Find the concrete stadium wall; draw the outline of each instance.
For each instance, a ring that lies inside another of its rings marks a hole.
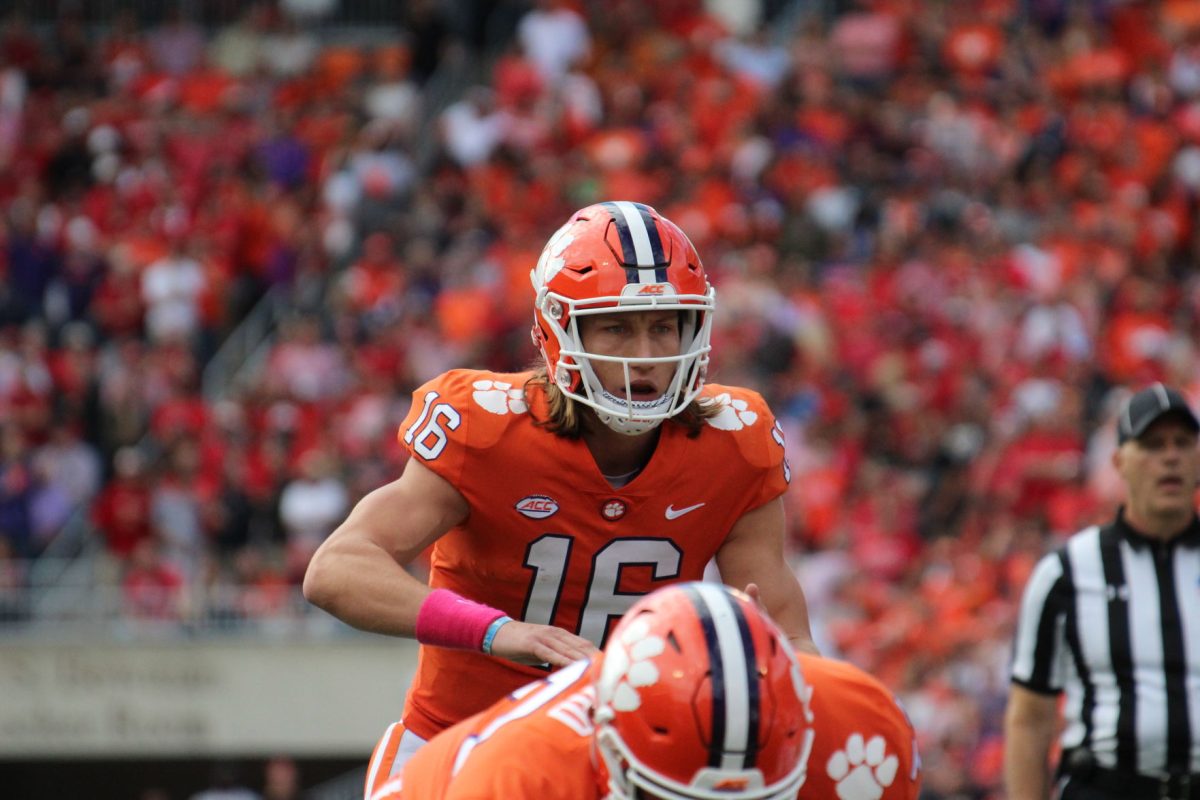
[[[82,757],[240,756],[286,752],[295,755],[366,757],[387,724],[399,717],[405,692],[416,668],[416,643],[374,636],[346,640],[293,642],[211,641],[144,644],[0,642],[0,759]]]

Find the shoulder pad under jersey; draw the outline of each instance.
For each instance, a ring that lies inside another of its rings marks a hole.
[[[705,426],[715,432],[733,437],[741,454],[752,467],[771,468],[782,466],[786,473],[783,432],[763,397],[758,392],[740,387],[709,384],[704,389],[699,400],[702,404],[720,409],[717,413],[705,420]]]
[[[451,370],[431,380],[414,391],[412,405],[398,432],[399,439],[412,454],[426,462],[434,462],[444,458],[456,459],[463,451],[485,449],[494,445],[510,425],[525,418],[529,410],[525,401],[524,386],[530,373],[496,373],[479,370]]]

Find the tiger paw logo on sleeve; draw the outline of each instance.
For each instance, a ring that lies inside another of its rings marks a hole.
[[[849,736],[843,749],[836,751],[827,762],[827,774],[836,784],[838,800],[880,800],[886,788],[892,785],[897,773],[899,761],[895,754],[886,755],[886,742],[882,736],[874,736],[867,742],[861,734],[856,732]]]
[[[706,420],[708,424],[720,430],[735,431],[754,425],[758,418],[758,413],[749,409],[749,405],[745,399],[732,399],[729,393],[721,393],[712,398],[711,403],[721,406],[721,411],[716,415]]]
[[[480,380],[473,383],[474,390],[472,396],[475,402],[481,407],[493,414],[504,415],[509,413],[518,414],[525,413],[528,409],[524,395],[524,390],[519,387],[514,388],[510,383],[500,381]]]

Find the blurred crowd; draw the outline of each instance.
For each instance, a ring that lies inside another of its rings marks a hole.
[[[721,0],[556,0],[473,4],[406,2],[387,35],[369,43],[333,40],[282,2],[249,4],[235,23],[212,29],[171,13],[151,23],[125,13],[98,27],[66,12],[47,30],[13,12],[0,27],[0,587],[15,587],[73,516],[92,526],[131,615],[269,614],[287,600],[312,552],[362,494],[398,475],[405,457],[394,435],[416,385],[454,365],[516,370],[532,362],[528,273],[544,242],[573,209],[601,199],[635,199],[654,205],[691,235],[719,292],[712,380],[758,387],[781,419],[789,443],[791,543],[823,650],[859,663],[898,691],[921,734],[928,800],[997,797],[1011,619],[1032,563],[1065,535],[1113,513],[1121,490],[1110,464],[1114,411],[1130,388],[1161,378],[1200,400],[1200,4],[1186,0],[813,0],[782,3]],[[283,310],[270,342],[246,365],[205,378],[214,353],[264,297]],[[448,98],[432,90],[438,68],[454,63],[486,63],[477,82]],[[256,590],[197,610],[186,601],[196,587],[236,585]]]

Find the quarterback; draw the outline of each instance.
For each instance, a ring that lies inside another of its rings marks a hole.
[[[401,477],[365,496],[315,554],[304,579],[307,599],[354,627],[390,635],[413,636],[423,645],[401,722],[388,729],[372,757],[371,775],[383,782],[427,739],[552,669],[586,657],[604,644],[611,628],[638,598],[665,584],[701,579],[706,564],[714,558],[724,584],[752,590],[797,649],[813,651],[804,595],[783,555],[785,524],[781,496],[790,477],[780,430],[761,396],[749,390],[706,383],[715,297],[695,249],[681,229],[645,204],[608,201],[579,210],[551,237],[531,275],[535,295],[533,338],[542,358],[537,370],[511,374],[455,369],[420,387],[398,434],[411,454]],[[404,567],[432,544],[429,585],[410,575]]]

